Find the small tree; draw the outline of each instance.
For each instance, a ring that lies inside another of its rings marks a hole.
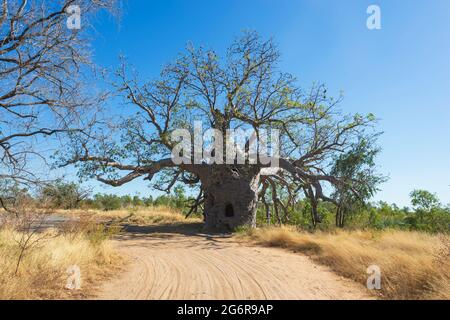
[[[134,195],[133,198],[132,203],[134,208],[135,207],[139,207],[143,205],[143,201],[140,199],[139,195]]]
[[[375,172],[375,158],[379,151],[370,140],[361,139],[354,144],[350,150],[337,156],[333,167],[331,171],[332,175],[341,177],[342,183],[336,185],[333,197],[337,203],[336,220],[336,226],[340,227],[344,227],[347,216],[359,210],[362,210],[367,200],[370,199],[377,190],[378,185],[386,179]]]
[[[23,187],[23,185],[14,181],[10,180],[0,180],[0,208],[8,212],[13,213],[17,217],[22,213],[22,207],[27,206],[33,207],[36,201],[33,198],[28,189]]]
[[[94,200],[95,204],[104,210],[107,211],[117,210],[122,208],[122,203],[121,198],[115,195],[101,194],[95,194],[94,196]]]
[[[428,191],[424,190],[415,190],[410,193],[411,203],[417,211],[428,212],[429,212],[434,208],[436,208],[440,206],[440,204],[439,200],[436,195]]]
[[[423,190],[415,190],[410,193],[411,202],[414,207],[414,212],[409,214],[406,218],[406,222],[414,229],[432,232],[450,232],[450,211],[442,206],[437,196],[429,191]]]
[[[68,209],[74,209],[79,207],[82,202],[88,198],[91,193],[89,189],[82,188],[79,184],[72,182],[64,182],[59,180],[54,183],[44,185],[40,192],[39,198],[41,199],[43,203],[48,203],[51,207],[55,208]]]
[[[185,190],[182,185],[179,185],[174,188],[174,193],[175,207],[178,208],[183,208],[183,206],[185,206],[187,199],[185,194]]]
[[[33,211],[29,211],[30,207],[29,208],[28,204],[26,208],[22,208],[21,212],[20,217],[16,222],[16,229],[20,232],[14,235],[14,239],[18,247],[19,251],[18,257],[16,263],[14,274],[16,276],[18,273],[20,265],[23,260],[29,251],[36,247],[42,241],[50,236],[48,233],[42,233],[41,230],[42,227],[45,222],[45,215],[39,214]]]

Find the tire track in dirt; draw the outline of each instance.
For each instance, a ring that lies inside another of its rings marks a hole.
[[[254,299],[258,300],[271,299],[371,299],[371,297],[362,285],[338,276],[327,268],[316,264],[306,256],[275,248],[264,248],[240,243],[227,236],[203,234],[199,232],[201,226],[194,224],[185,225],[155,226],[127,226],[124,231],[114,242],[119,251],[131,260],[126,270],[104,284],[97,291],[95,299]]]

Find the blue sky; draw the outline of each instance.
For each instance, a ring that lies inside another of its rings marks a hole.
[[[163,64],[172,60],[185,46],[188,41],[214,49],[220,54],[243,29],[254,29],[264,37],[274,37],[282,54],[281,68],[296,75],[305,87],[316,81],[325,83],[336,97],[343,90],[345,98],[341,107],[345,112],[373,113],[380,119],[379,128],[385,132],[380,141],[383,150],[378,159],[380,171],[390,176],[375,199],[409,206],[409,192],[418,187],[436,192],[444,204],[450,201],[450,0],[419,1],[393,0],[383,1],[347,0],[343,1],[325,0],[153,0],[128,0],[124,6],[123,15],[119,23],[107,15],[100,15],[95,22],[97,40],[93,44],[95,60],[99,65],[113,66],[118,64],[118,56],[123,53],[139,71],[142,77],[155,77]],[[99,192],[133,193],[138,192],[144,195],[150,192],[146,183],[140,181],[115,189],[94,184]],[[366,29],[367,7],[373,3],[381,7],[382,30]]]

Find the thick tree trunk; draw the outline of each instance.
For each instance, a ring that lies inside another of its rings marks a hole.
[[[256,213],[258,198],[259,171],[251,168],[247,168],[243,166],[213,166],[208,172],[204,172],[201,176],[202,187],[205,195],[205,225],[207,229],[232,230],[239,226],[246,225],[252,227],[256,227]]]

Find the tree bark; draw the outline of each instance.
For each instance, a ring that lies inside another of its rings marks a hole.
[[[239,226],[246,225],[252,227],[256,227],[256,212],[258,200],[259,169],[236,165],[234,166],[220,165],[208,167],[200,176],[200,177],[205,196],[205,205],[204,209],[205,225],[207,229],[230,231]]]

